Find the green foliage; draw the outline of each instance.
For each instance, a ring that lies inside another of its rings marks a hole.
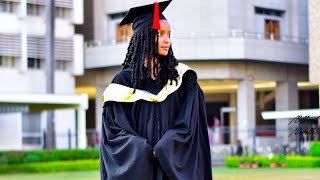
[[[234,167],[232,168],[236,167],[240,167],[239,166],[242,162],[244,160],[243,157],[239,156],[229,156],[225,158],[225,161],[226,167]]]
[[[100,164],[99,165],[99,160],[79,160],[75,161],[65,161],[45,162],[40,162],[24,164],[20,164],[6,165],[0,166],[0,174],[19,173],[45,173],[75,171],[82,171],[95,170],[99,170]]]
[[[316,142],[312,142],[310,145],[310,155],[314,157],[320,157],[320,142],[318,141],[314,141]]]
[[[86,149],[82,150],[78,149],[73,149],[71,150],[52,150],[30,151],[6,151],[0,152],[0,164],[21,164],[39,162],[61,161],[66,160],[71,160],[92,159],[99,159],[99,149]]]
[[[233,156],[229,156],[225,159],[226,167],[239,167],[240,164],[243,163],[247,164],[256,163],[263,167],[269,167],[271,163],[275,162],[279,165],[280,165],[284,162],[285,162],[287,167],[298,168],[311,168],[320,167],[320,157],[304,156],[293,155],[287,156],[282,155],[284,154],[276,155],[271,154],[268,156],[251,156],[245,157]]]
[[[3,156],[0,156],[0,166],[3,165],[9,164],[8,163],[7,157]]]
[[[275,155],[272,153],[267,157],[269,158],[269,162],[272,163],[278,163],[279,159],[279,156]]]
[[[265,167],[269,167],[270,163],[270,161],[268,157],[266,156],[255,156],[255,162],[257,162],[260,166]]]
[[[248,156],[244,158],[244,163],[247,164],[252,164],[254,161],[254,157],[252,156]]]
[[[278,158],[278,164],[280,164],[284,162],[285,162],[285,156],[282,154],[280,154]]]
[[[320,167],[320,157],[304,156],[287,156],[285,162],[286,160],[286,163],[287,167],[298,168],[311,168]]]

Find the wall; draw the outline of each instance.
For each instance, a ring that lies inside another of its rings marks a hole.
[[[0,150],[18,150],[22,148],[22,120],[21,122],[22,117],[21,113],[7,113],[3,114],[0,114],[0,124],[1,122],[0,131]]]

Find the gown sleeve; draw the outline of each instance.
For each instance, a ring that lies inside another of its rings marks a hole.
[[[127,117],[122,103],[114,102],[108,102],[104,104],[102,118],[102,128],[100,148],[100,174],[102,180],[127,180],[129,176],[132,179],[152,179],[153,165],[152,146],[148,144],[147,140],[137,135],[130,125],[130,121]]]
[[[183,78],[183,83],[181,88],[184,88],[186,93],[186,98],[172,128],[167,131],[154,147],[154,151],[156,152],[159,163],[169,179],[178,180],[192,180],[196,179],[203,180],[212,180],[211,167],[211,160],[207,129],[207,120],[204,99],[202,91],[197,83],[196,75],[194,71],[187,71]]]

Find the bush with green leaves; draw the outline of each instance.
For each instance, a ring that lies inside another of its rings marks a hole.
[[[225,163],[227,167],[234,167],[232,168],[237,167],[235,168],[239,167],[239,166],[244,160],[244,158],[240,156],[229,156],[225,158]]]
[[[318,141],[314,141],[316,142],[312,142],[310,145],[310,155],[314,157],[320,157],[320,142]]]
[[[286,163],[286,167],[297,168],[313,168],[320,167],[320,157],[306,156],[301,156],[295,155],[285,156],[281,154],[279,155],[275,155],[271,154],[268,156],[249,156],[245,157],[233,156],[229,156],[225,159],[226,165],[226,167],[239,167],[240,164],[243,163],[249,164],[254,163],[258,163],[260,166],[265,167],[269,167],[271,163],[275,162],[279,165],[283,164],[281,163]]]
[[[248,156],[244,158],[244,163],[247,164],[252,164],[254,161],[254,156]]]
[[[270,163],[270,161],[268,157],[266,156],[255,156],[254,159],[254,161],[260,165],[260,166],[264,167],[268,167]]]
[[[296,168],[311,168],[320,167],[320,157],[304,156],[286,156],[286,161],[285,159],[286,165],[287,167]]]
[[[86,149],[58,150],[51,150],[29,151],[4,151],[0,152],[0,165],[7,164],[21,164],[39,162],[61,161],[66,160],[71,160],[92,159],[99,159],[99,149],[95,149],[89,148],[90,149]]]
[[[66,161],[42,162],[29,163],[25,164],[20,164],[4,165],[0,166],[0,174],[21,173],[48,173],[57,172],[78,171],[84,171],[95,170],[99,170],[100,165],[99,160],[95,159],[96,160],[86,160]]]

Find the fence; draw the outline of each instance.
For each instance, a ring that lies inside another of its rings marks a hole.
[[[185,39],[209,39],[230,38],[242,38],[249,39],[266,40],[295,43],[302,44],[308,44],[308,40],[307,37],[290,36],[286,35],[280,35],[277,39],[273,33],[267,34],[259,32],[251,32],[235,29],[231,29],[230,31],[222,32],[200,32],[194,33],[196,32],[173,34],[172,39],[182,40]],[[106,41],[91,41],[85,42],[85,46],[86,48],[93,47],[110,46],[118,44],[117,43],[115,39]],[[130,38],[128,38],[129,42]]]
[[[285,129],[276,129],[276,125],[264,125],[262,126],[257,126],[251,129],[239,129],[235,127],[222,127],[214,129],[213,130],[209,129],[213,136],[218,136],[211,139],[215,140],[210,142],[211,158],[213,165],[223,165],[226,156],[235,155],[236,151],[236,146],[235,142],[238,138],[238,134],[244,133],[249,134],[249,139],[241,139],[243,148],[243,156],[254,155],[261,155],[266,156],[272,154],[279,154],[281,153],[285,155],[291,154],[308,155],[311,141],[320,141],[320,127],[316,125],[309,125],[291,126]],[[209,140],[210,138],[210,132],[209,134]]]
[[[44,130],[40,132],[23,132],[22,136],[23,142],[22,140],[23,145],[23,149],[27,150],[30,149],[46,149],[46,138],[47,134],[45,130]],[[68,149],[72,149],[77,147],[77,132],[72,132],[69,128],[67,131],[63,132],[59,131],[55,136],[56,140],[56,146],[60,148]],[[99,140],[97,132],[94,130],[87,130],[87,139],[88,147],[92,147],[97,148],[99,145]]]

